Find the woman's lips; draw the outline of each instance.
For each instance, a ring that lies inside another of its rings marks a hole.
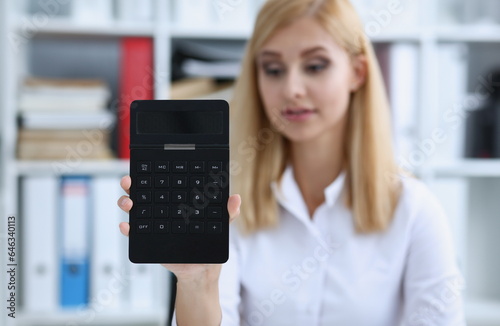
[[[286,109],[282,111],[282,116],[286,119],[290,121],[304,121],[311,117],[311,116],[317,112],[318,111],[314,109],[302,108],[286,108]]]

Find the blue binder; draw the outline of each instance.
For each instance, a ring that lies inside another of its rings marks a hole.
[[[90,257],[89,228],[90,217],[89,186],[90,178],[81,176],[62,177],[61,188],[61,212],[60,217],[61,227],[60,232],[61,246],[60,256],[61,262],[60,305],[64,308],[80,307],[87,305],[89,301],[89,261]]]

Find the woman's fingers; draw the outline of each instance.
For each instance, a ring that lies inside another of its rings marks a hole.
[[[130,194],[131,180],[130,176],[128,175],[125,176],[121,178],[120,184],[123,190],[128,194]]]
[[[119,225],[120,231],[123,235],[127,236],[129,235],[130,227],[129,223],[125,222],[121,222]]]
[[[133,205],[133,203],[131,199],[128,196],[124,195],[120,197],[117,203],[120,208],[127,213],[130,211]]]
[[[230,222],[231,222],[236,218],[239,216],[240,211],[241,199],[240,195],[236,194],[229,197],[227,206],[230,218]]]

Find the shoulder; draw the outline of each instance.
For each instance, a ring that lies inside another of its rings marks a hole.
[[[425,241],[425,239],[441,239],[446,242],[451,236],[448,218],[437,198],[423,182],[415,178],[407,178],[402,178],[402,188],[395,214],[393,224],[403,226],[409,234],[410,239],[420,239]]]
[[[418,216],[421,218],[444,217],[444,212],[437,198],[423,182],[415,178],[405,177],[401,179],[401,192],[396,209],[396,213],[402,213],[410,219],[414,219]]]

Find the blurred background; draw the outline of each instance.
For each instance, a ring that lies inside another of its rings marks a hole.
[[[231,98],[233,80],[239,75],[239,64],[257,12],[264,0],[2,0],[0,4],[0,244],[2,267],[11,262],[7,249],[8,216],[16,217],[16,320],[0,314],[0,325],[166,325],[169,300],[169,275],[159,266],[130,264],[127,258],[127,241],[117,230],[118,221],[128,221],[128,216],[117,209],[115,202],[121,194],[119,178],[128,173],[128,106],[133,99]],[[500,0],[352,0],[363,20],[366,33],[375,46],[392,106],[394,139],[397,162],[426,182],[439,199],[448,215],[457,251],[457,260],[465,278],[465,296],[468,325],[479,326],[500,325],[500,255],[494,250],[500,246]],[[2,299],[9,300],[9,274],[1,277]],[[71,270],[60,269],[61,261],[74,260]],[[451,283],[450,291],[454,293],[463,285]]]

